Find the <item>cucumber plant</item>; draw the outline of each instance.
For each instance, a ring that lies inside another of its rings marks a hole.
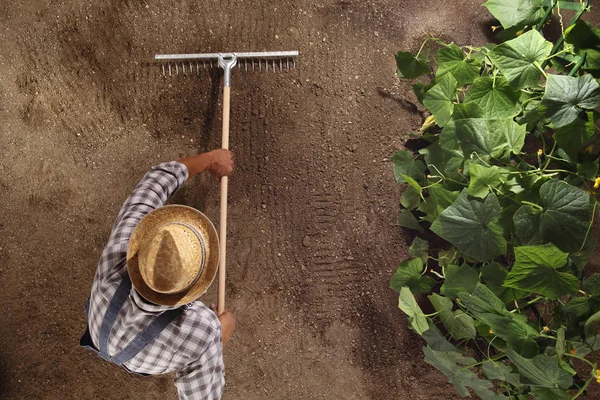
[[[488,0],[484,5],[499,22],[501,44],[489,44],[482,47],[462,46],[428,37],[416,54],[400,50],[396,55],[398,77],[418,80],[413,86],[416,97],[430,113],[417,135],[418,150],[399,150],[393,157],[395,179],[404,185],[398,224],[417,233],[408,251],[411,258],[402,261],[391,281],[391,287],[399,292],[399,308],[407,314],[410,327],[425,339],[424,360],[440,370],[463,396],[477,395],[482,399],[575,399],[585,394],[590,383],[600,381],[596,352],[600,347],[600,274],[587,271],[586,266],[596,246],[592,225],[600,197],[599,156],[600,117],[596,109],[600,103],[600,29],[579,18],[590,9],[588,1],[524,0]],[[558,17],[562,35],[553,42],[544,37],[543,30],[554,14]],[[414,294],[427,294],[419,304]],[[421,306],[431,309],[427,315]]]

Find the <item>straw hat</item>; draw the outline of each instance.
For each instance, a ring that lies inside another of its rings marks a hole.
[[[219,244],[216,229],[209,219],[201,212],[190,207],[179,205],[168,205],[156,209],[146,215],[135,228],[129,242],[127,254],[127,269],[134,288],[145,299],[155,304],[170,306],[179,306],[195,300],[205,293],[214,279],[218,269],[219,253]]]

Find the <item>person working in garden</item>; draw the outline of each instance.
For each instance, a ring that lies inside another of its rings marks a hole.
[[[235,319],[228,310],[219,315],[197,300],[208,288],[218,267],[219,253],[218,238],[214,227],[205,215],[192,208],[179,205],[162,206],[174,192],[187,180],[198,173],[208,170],[215,179],[232,174],[234,165],[232,153],[220,149],[177,161],[163,163],[151,169],[143,178],[121,208],[108,242],[101,256],[86,309],[88,326],[79,344],[96,352],[104,359],[125,367],[128,371],[144,375],[156,375],[176,371],[175,383],[180,399],[220,399],[224,385],[224,367],[222,350],[235,330]]]

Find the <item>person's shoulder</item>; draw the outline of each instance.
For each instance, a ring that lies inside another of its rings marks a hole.
[[[196,301],[189,303],[184,306],[186,319],[197,329],[199,328],[204,330],[207,334],[216,334],[220,329],[220,323],[216,314],[208,307],[200,301]]]

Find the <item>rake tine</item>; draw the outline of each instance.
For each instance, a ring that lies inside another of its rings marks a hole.
[[[265,59],[266,72],[268,73],[268,68],[269,66],[268,61],[269,60]]]
[[[197,60],[196,62],[196,67],[197,75],[199,75],[199,64]]]
[[[259,68],[259,72],[262,72],[262,64],[260,59],[258,60]]]
[[[243,60],[245,61],[245,70],[247,73],[248,69],[247,59]]]
[[[287,65],[286,69],[289,70],[289,58],[286,58],[286,61]]]
[[[293,62],[293,67],[295,70],[296,66],[296,62],[294,57]]]
[[[186,69],[185,62],[182,62],[182,67],[183,75],[186,75]]]
[[[165,73],[165,64],[163,63],[161,63],[162,68],[162,72],[163,76],[167,75]]]
[[[280,59],[280,73],[282,70],[282,59]]]
[[[168,65],[169,75],[171,78],[172,74],[171,64],[169,61]]]

